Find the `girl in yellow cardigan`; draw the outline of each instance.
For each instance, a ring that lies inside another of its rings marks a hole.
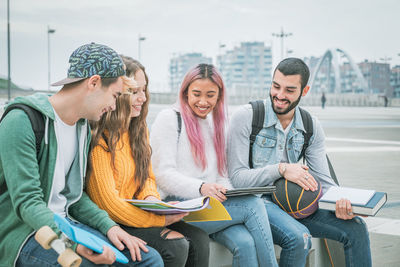
[[[142,239],[149,245],[157,250],[163,258],[165,266],[208,266],[209,250],[209,239],[207,234],[194,226],[184,223],[181,219],[188,214],[168,215],[157,215],[151,212],[147,212],[128,203],[123,199],[130,199],[161,200],[156,188],[155,178],[151,166],[151,150],[148,139],[148,130],[146,122],[149,102],[149,94],[147,89],[148,79],[143,66],[137,61],[129,57],[122,56],[126,69],[127,78],[123,80],[128,92],[118,97],[115,111],[109,112],[103,115],[100,121],[92,123],[92,148],[90,156],[91,167],[86,189],[91,199],[102,209],[106,210],[113,220],[129,233]]]

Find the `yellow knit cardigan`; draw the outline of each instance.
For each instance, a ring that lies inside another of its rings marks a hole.
[[[87,182],[87,192],[92,200],[102,209],[104,209],[115,222],[128,226],[140,228],[155,227],[160,227],[165,225],[165,216],[157,215],[151,212],[147,212],[128,203],[123,199],[131,199],[136,191],[138,187],[134,179],[135,164],[131,152],[128,133],[124,133],[116,146],[115,161],[115,166],[116,170],[112,167],[111,158],[111,153],[105,151],[100,145],[107,147],[103,139],[100,140],[100,144],[95,147],[91,153],[92,172]],[[149,176],[142,191],[136,199],[144,199],[148,196],[154,196],[160,199],[156,186],[155,177],[150,165]]]

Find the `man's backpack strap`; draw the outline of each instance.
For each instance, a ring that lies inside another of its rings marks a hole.
[[[182,124],[182,120],[181,115],[179,111],[174,111],[176,112],[177,120],[178,127],[177,129],[178,135],[177,140],[179,140],[181,132]]]
[[[298,161],[302,158],[303,158],[303,164],[305,161],[305,152],[309,145],[310,140],[312,135],[313,135],[313,123],[312,118],[309,112],[301,108],[299,108],[302,119],[303,125],[305,129],[305,131],[303,134],[304,138],[304,142],[302,150],[299,156]]]
[[[21,109],[27,114],[32,126],[33,131],[34,131],[36,142],[36,155],[38,159],[39,155],[41,144],[44,134],[44,122],[42,114],[37,110],[27,105],[19,103],[15,104],[13,104],[8,106],[4,112],[0,120],[0,123],[8,113],[12,110],[17,109]],[[7,187],[5,181],[0,187],[0,194],[4,192],[5,192]]]
[[[258,100],[256,101],[250,101],[249,103],[251,104],[253,112],[252,125],[252,131],[250,136],[249,157],[249,167],[253,169],[252,156],[252,150],[256,137],[263,127],[264,120],[265,114],[265,110],[263,100]]]
[[[13,104],[7,107],[2,116],[0,120],[1,122],[5,116],[12,110],[17,109],[21,109],[27,114],[32,126],[32,128],[34,132],[36,140],[36,153],[37,157],[38,157],[40,150],[41,142],[43,138],[44,134],[44,122],[42,114],[37,110],[27,105],[19,103],[15,104]]]
[[[329,168],[330,175],[334,182],[338,185],[339,185],[338,179],[337,178],[333,167],[327,154],[326,153],[326,157]]]
[[[298,159],[299,161],[302,157],[303,159],[303,163],[305,163],[305,152],[309,145],[310,140],[312,135],[313,135],[313,125],[312,118],[309,112],[299,107],[303,123],[305,129],[305,133],[303,133],[304,139],[304,144],[302,150]],[[326,153],[326,157],[331,177],[336,184],[339,185],[335,172],[327,154]]]

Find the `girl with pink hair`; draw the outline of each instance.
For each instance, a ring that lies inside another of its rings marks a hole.
[[[220,201],[232,217],[231,221],[198,222],[192,224],[204,230],[216,241],[227,247],[233,253],[233,261],[232,266],[277,266],[269,222],[267,213],[262,200],[255,196],[240,196],[227,198],[224,193],[233,186],[227,176],[226,165],[226,127],[227,122],[225,98],[226,91],[222,78],[214,66],[209,64],[199,64],[188,72],[184,78],[179,93],[178,103],[173,107],[160,112],[152,126],[151,132],[152,160],[153,169],[162,197],[167,200],[176,200],[191,199],[203,196],[212,196]]]

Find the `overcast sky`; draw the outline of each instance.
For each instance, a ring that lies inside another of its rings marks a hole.
[[[153,90],[168,86],[168,60],[175,54],[191,52],[201,52],[214,59],[219,51],[218,44],[226,44],[225,49],[231,49],[244,41],[262,41],[272,46],[275,65],[280,58],[280,40],[271,35],[280,32],[281,28],[293,35],[285,39],[285,49],[293,50],[292,56],[301,57],[320,56],[329,48],[334,47],[343,48],[357,63],[365,59],[382,62],[380,58],[391,57],[391,65],[400,64],[400,0],[337,0],[333,1],[321,0],[282,0],[278,1],[256,0],[104,0],[10,0],[11,54],[11,73],[12,81],[19,85],[41,89],[47,89],[48,62],[47,57],[47,25],[56,30],[51,36],[51,82],[64,78],[68,67],[68,59],[73,50],[81,45],[92,41],[108,45],[120,53],[136,58],[138,54],[138,35],[146,36],[146,40],[141,43],[141,60],[148,70]],[[0,2],[0,76],[7,76],[7,0]]]

